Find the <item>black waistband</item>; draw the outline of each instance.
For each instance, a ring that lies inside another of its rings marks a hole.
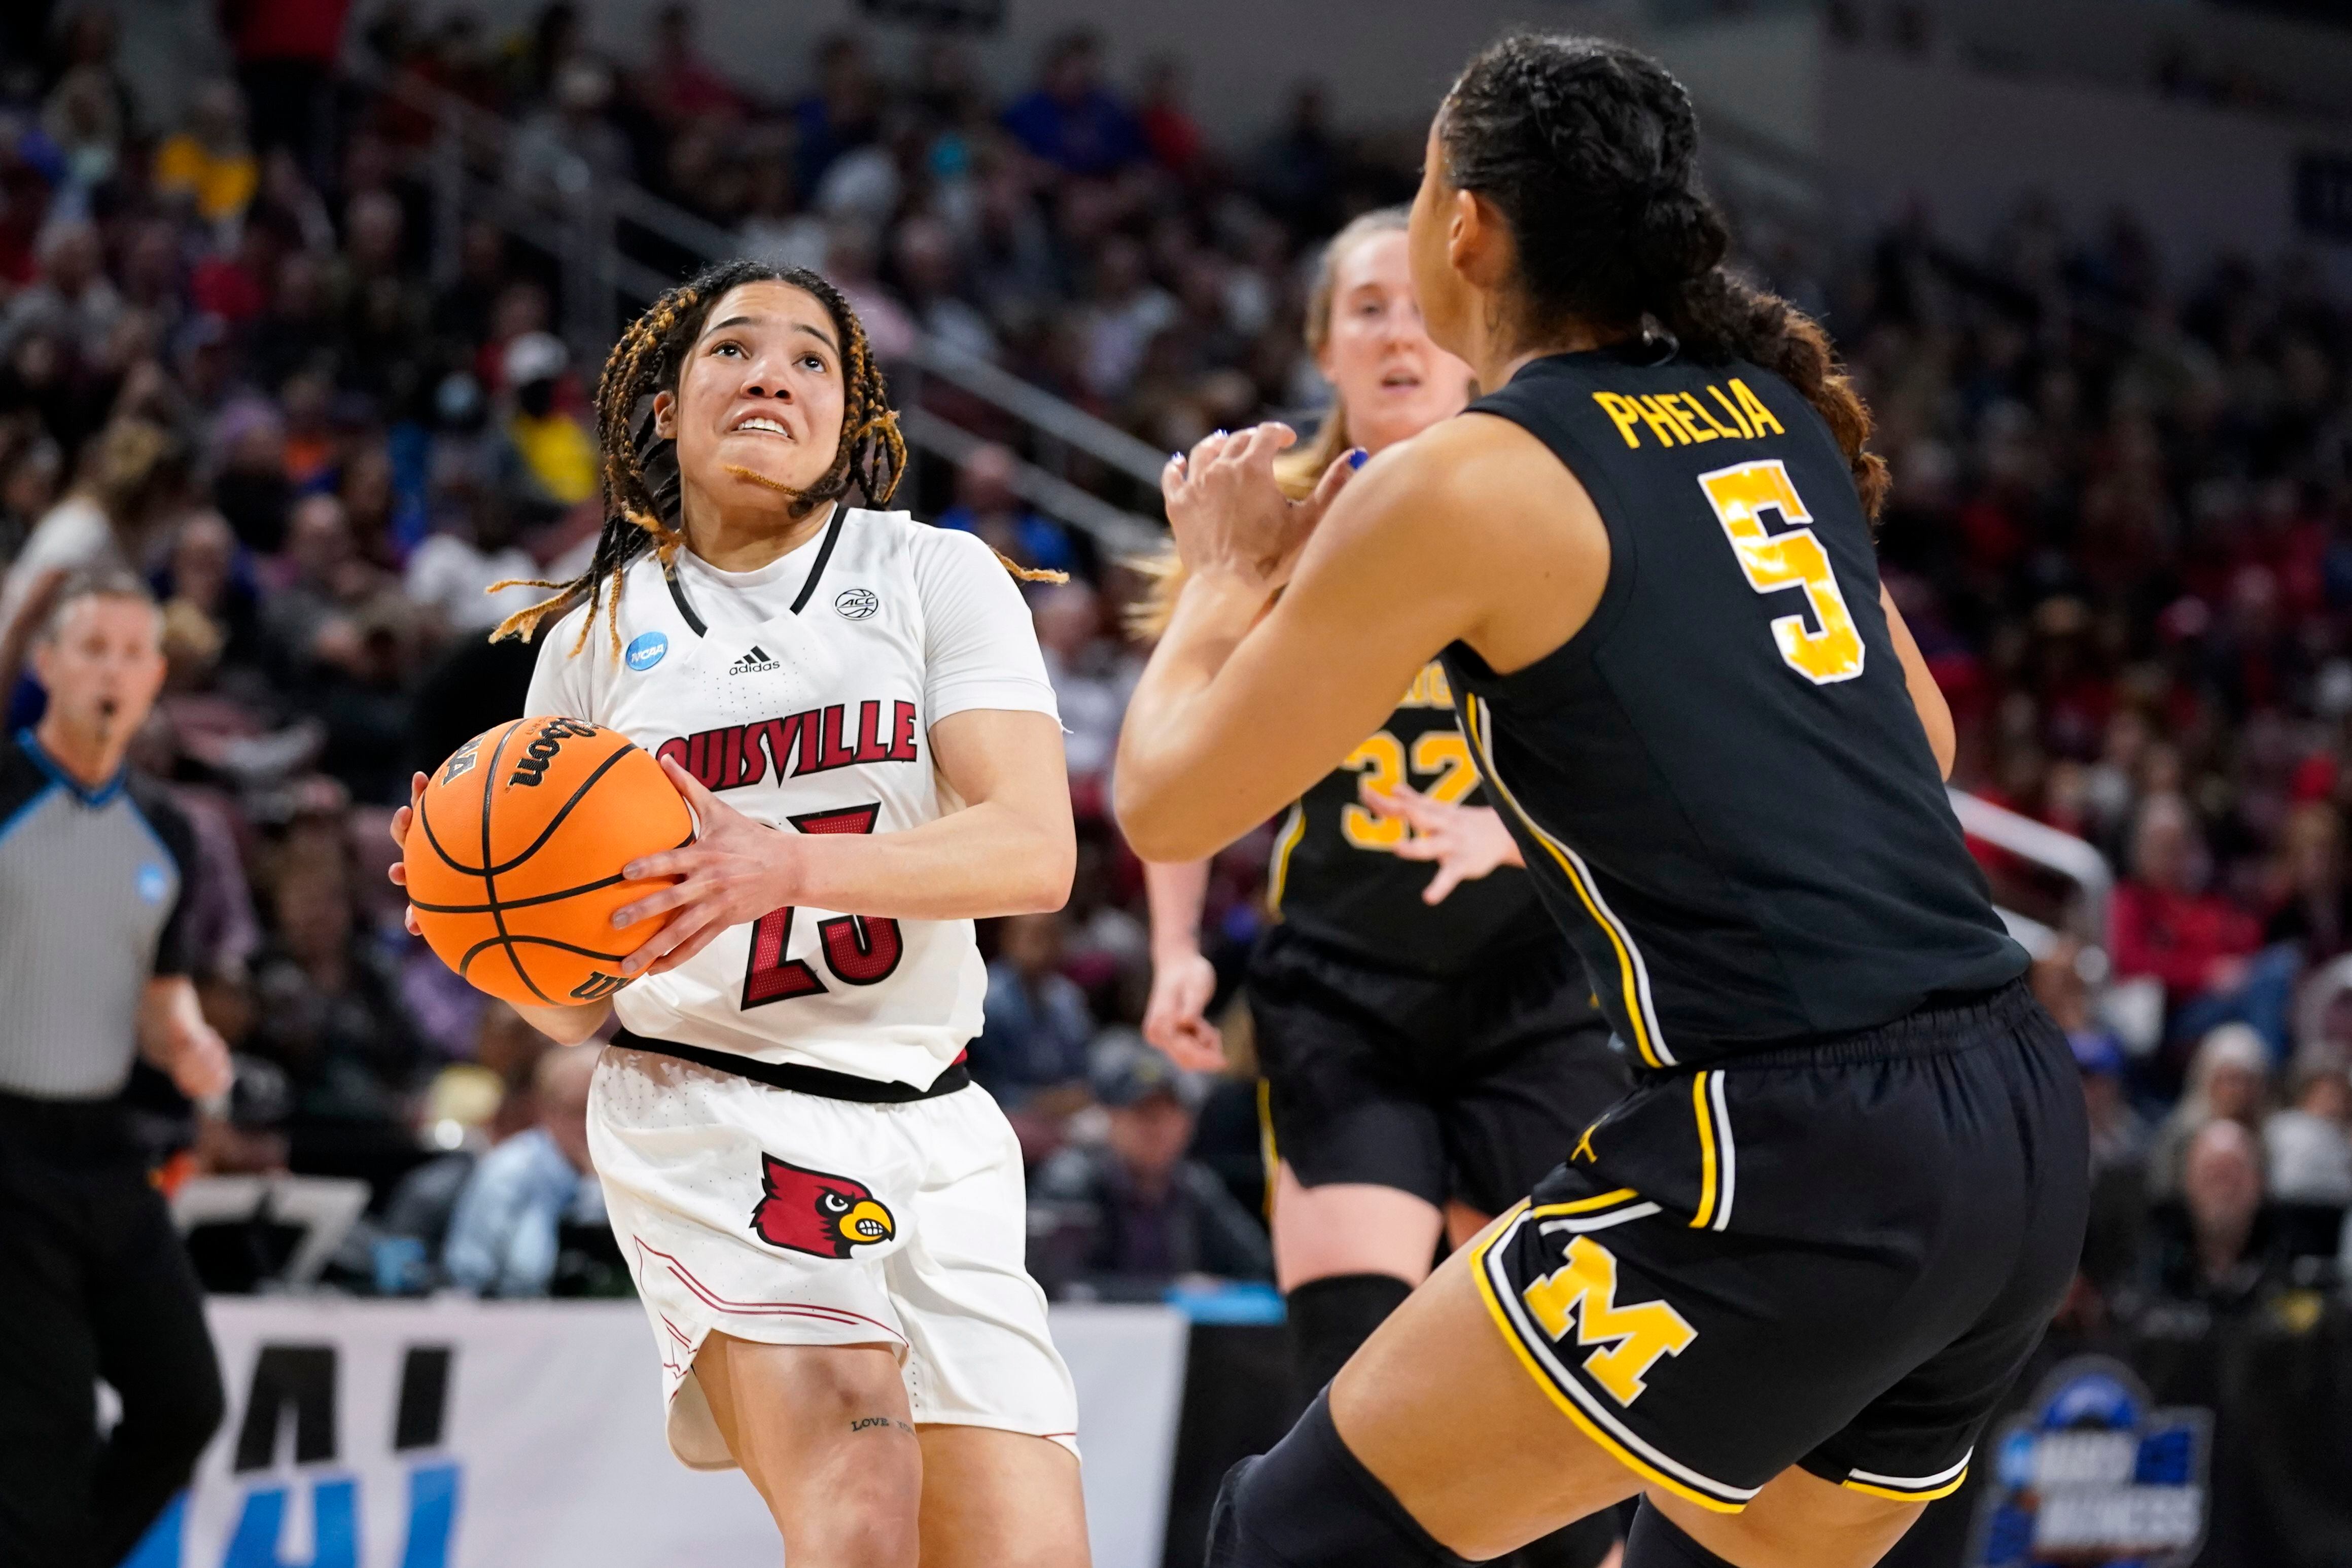
[[[613,1037],[613,1045],[670,1057],[776,1088],[829,1099],[868,1103],[899,1103],[931,1099],[963,1089],[972,1082],[967,1065],[959,1059],[926,1088],[897,1081],[884,1082],[801,1064],[775,1063],[682,1043],[640,1036],[623,1028]]]
[[[0,1091],[0,1144],[37,1157],[69,1164],[142,1165],[148,1153],[137,1139],[130,1111],[116,1098],[73,1100],[38,1098]]]
[[[1989,1043],[2034,1013],[2039,1006],[2025,978],[2021,977],[1976,995],[1932,999],[1909,1014],[1871,1029],[1788,1046],[1738,1052],[1691,1065],[1706,1070],[1844,1065],[1909,1056],[1942,1054]],[[1691,1067],[1679,1067],[1669,1071],[1690,1071]]]

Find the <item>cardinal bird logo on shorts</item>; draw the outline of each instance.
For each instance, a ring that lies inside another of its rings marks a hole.
[[[762,1154],[765,1197],[755,1206],[750,1228],[762,1239],[774,1246],[824,1258],[849,1259],[855,1247],[887,1241],[895,1233],[895,1222],[888,1209],[861,1183],[847,1177],[802,1168]]]

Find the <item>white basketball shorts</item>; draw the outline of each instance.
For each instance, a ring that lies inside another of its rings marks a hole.
[[[691,1370],[704,1336],[715,1331],[748,1341],[782,1344],[887,1343],[896,1349],[916,1424],[969,1425],[1042,1436],[1076,1449],[1076,1396],[1069,1374],[1048,1335],[1045,1297],[1024,1270],[1025,1197],[1018,1140],[995,1102],[979,1085],[907,1103],[856,1103],[782,1090],[663,1055],[608,1047],[595,1072],[589,1107],[589,1139],[613,1228],[635,1277],[665,1369],[668,1444],[680,1461],[698,1469],[735,1468]]]

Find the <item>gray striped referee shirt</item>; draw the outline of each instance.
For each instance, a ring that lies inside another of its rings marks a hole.
[[[133,1061],[142,988],[152,975],[185,973],[184,893],[194,856],[193,831],[158,788],[125,774],[95,789],[86,789],[44,752],[28,729],[0,747],[0,1092],[48,1100],[99,1100],[121,1092]]]

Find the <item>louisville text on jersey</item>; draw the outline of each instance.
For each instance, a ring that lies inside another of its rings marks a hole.
[[[859,764],[918,761],[917,704],[903,700],[866,700],[856,705],[839,704],[669,738],[656,747],[658,757],[675,759],[708,789],[717,791],[756,785],[769,777],[796,777]]]

